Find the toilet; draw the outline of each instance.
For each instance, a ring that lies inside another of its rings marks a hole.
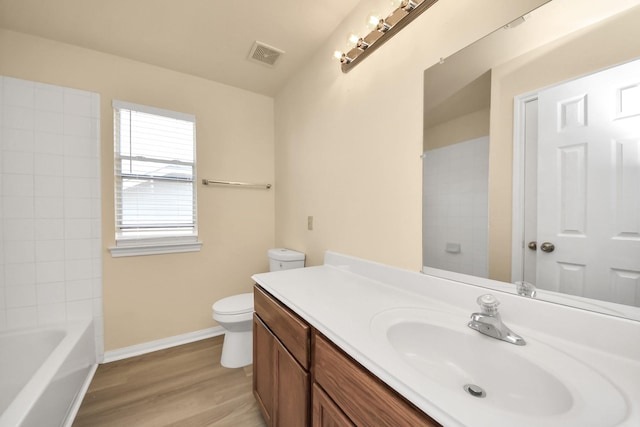
[[[223,298],[212,305],[213,317],[225,330],[221,360],[221,366],[229,368],[238,368],[252,364],[253,340],[252,334],[253,300],[253,293],[245,293]],[[278,271],[304,267],[305,254],[294,250],[282,248],[275,248],[268,251],[270,266],[270,271]]]

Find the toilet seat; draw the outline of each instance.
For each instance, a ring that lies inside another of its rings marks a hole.
[[[234,315],[252,313],[254,308],[253,305],[253,293],[246,293],[244,294],[239,294],[224,298],[214,303],[212,307],[214,314],[227,315]]]

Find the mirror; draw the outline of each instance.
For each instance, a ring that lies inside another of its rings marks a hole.
[[[640,72],[622,82],[607,73],[640,57],[640,25],[640,3],[621,0],[594,5],[574,0],[553,0],[424,71],[423,272],[509,292],[516,292],[515,281],[526,280],[537,285],[537,298],[640,321],[640,124]],[[624,136],[605,137],[611,142],[603,156],[584,144],[589,137],[583,135],[554,148],[537,150],[532,142],[539,141],[539,146],[554,138],[544,123],[561,118],[550,127],[558,134],[571,134],[567,129],[587,126],[596,107],[587,103],[598,96],[587,92],[597,75],[610,84],[617,98],[611,100],[615,124],[630,123]],[[593,259],[605,258],[626,259],[623,266],[608,267],[596,277],[592,264],[565,256],[585,252]],[[603,232],[622,244],[617,253],[609,244],[590,243],[594,228],[611,220]],[[588,174],[602,167],[585,162],[608,156],[624,166],[590,178]],[[579,211],[576,206],[598,206],[602,220],[591,221],[595,213]],[[605,176],[609,181],[595,195],[590,192]],[[552,224],[555,232],[545,232],[543,224]],[[560,90],[560,98],[549,101]]]

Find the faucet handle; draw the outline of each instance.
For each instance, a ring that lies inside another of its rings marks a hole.
[[[534,298],[536,295],[536,286],[531,283],[524,281],[516,281],[515,284],[518,295]]]
[[[491,294],[484,294],[477,298],[477,302],[480,306],[483,314],[492,315],[496,315],[498,312],[498,305],[501,303]]]

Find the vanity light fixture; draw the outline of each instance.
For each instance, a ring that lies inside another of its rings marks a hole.
[[[349,50],[346,52],[336,51],[333,56],[340,61],[342,72],[346,73],[360,62],[367,56],[416,18],[423,12],[435,4],[439,0],[392,0],[391,3],[395,8],[386,18],[382,18],[377,14],[371,14],[367,19],[367,27],[370,31],[366,36],[360,37],[354,34],[349,34]]]

